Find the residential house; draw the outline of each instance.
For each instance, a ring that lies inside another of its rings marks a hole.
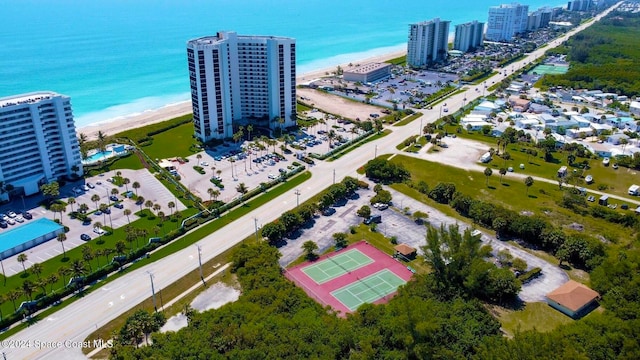
[[[546,295],[547,301],[552,307],[573,318],[579,318],[585,315],[591,310],[597,307],[597,301],[600,296],[597,292],[584,285],[573,280],[572,279],[558,288]]]
[[[600,135],[602,132],[607,131],[611,131],[612,129],[613,128],[609,125],[605,124],[591,123],[590,126],[594,131],[596,135]]]
[[[522,99],[518,96],[510,96],[509,99],[509,103],[514,111],[520,112],[524,112],[528,110],[531,103],[531,101],[527,99]]]
[[[623,133],[617,133],[612,135],[611,135],[607,138],[607,142],[614,145],[620,145],[622,141],[622,139],[626,140],[628,142],[630,138],[630,137]]]

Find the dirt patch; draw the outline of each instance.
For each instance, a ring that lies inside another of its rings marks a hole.
[[[354,120],[357,119],[364,120],[370,117],[370,114],[375,113],[380,114],[380,108],[373,106],[346,99],[342,97],[307,88],[296,89],[297,95],[305,98],[304,102],[308,104],[330,113]]]

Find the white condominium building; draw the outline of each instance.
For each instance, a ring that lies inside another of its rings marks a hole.
[[[465,52],[482,46],[484,31],[484,23],[476,21],[455,25],[455,36],[453,49]]]
[[[485,36],[488,41],[511,41],[516,34],[522,33],[527,31],[528,19],[528,5],[523,5],[516,3],[510,4],[503,4],[499,6],[490,7],[486,33]]]
[[[81,157],[73,117],[70,98],[53,92],[35,92],[26,94],[0,98],[0,176],[4,188],[0,192],[0,200],[8,200],[9,194],[6,190],[7,185],[13,187],[12,194],[32,195],[39,192],[39,186],[63,177],[69,177],[73,175],[82,175]]]
[[[255,126],[264,126],[272,129],[296,125],[296,113],[295,66],[296,62],[295,39],[282,37],[266,36],[248,36],[238,35],[234,32],[220,32],[215,36],[209,36],[191,40],[187,44],[187,52],[194,122],[196,136],[203,141],[233,137],[234,126],[251,124]]]
[[[412,67],[419,68],[424,67],[432,63],[445,60],[448,52],[448,38],[450,21],[441,21],[438,17],[430,21],[426,21],[409,25],[407,60],[408,65]]]

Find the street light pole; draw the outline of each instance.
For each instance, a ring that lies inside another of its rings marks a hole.
[[[156,302],[154,285],[153,280],[153,274],[150,272],[148,272],[150,277],[151,287],[153,304],[154,308],[154,311],[157,312],[157,307]]]
[[[256,218],[254,218],[254,222],[255,232],[256,242],[260,241],[259,240],[258,235],[258,219]]]
[[[195,244],[198,250],[198,256],[199,266],[200,276],[203,283],[203,285],[207,286],[206,285],[206,283],[204,279],[203,272],[201,254],[201,247],[199,244]]]
[[[376,143],[374,153],[374,159],[377,158],[377,147],[378,147]]]
[[[423,126],[423,119],[421,115],[420,120],[420,126],[418,136],[418,141],[419,139],[422,135],[423,131],[422,132]]]
[[[335,169],[333,169],[333,184],[335,184],[335,177],[336,173],[335,175]]]
[[[296,207],[300,206],[299,205],[299,197],[301,194],[299,190],[300,189],[296,189],[295,191],[296,197]]]

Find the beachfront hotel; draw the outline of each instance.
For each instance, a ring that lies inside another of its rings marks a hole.
[[[522,33],[526,32],[528,23],[528,5],[523,5],[516,3],[510,4],[503,4],[499,6],[494,6],[489,8],[487,28],[485,36],[486,40],[500,42],[511,41],[516,34]]]
[[[482,46],[484,31],[484,23],[476,21],[455,25],[455,33],[453,49],[465,52]]]
[[[296,62],[295,39],[283,37],[267,36],[248,36],[238,35],[234,32],[218,32],[216,36],[209,36],[191,40],[187,44],[187,52],[194,122],[196,136],[204,142],[214,139],[232,138],[235,126],[251,124],[255,127],[263,127],[271,129],[296,125],[296,111],[295,68]]]
[[[40,185],[65,177],[78,176],[82,175],[81,157],[74,123],[70,98],[53,92],[43,91],[0,98],[0,164],[0,179],[4,188],[0,192],[0,200],[5,201],[9,199],[9,193],[5,189],[10,184],[11,195],[31,195],[39,192]]]
[[[450,21],[442,21],[438,18],[435,19],[412,24],[409,25],[407,60],[408,65],[415,68],[421,68],[435,62],[440,62],[446,59],[448,48],[448,38]]]

